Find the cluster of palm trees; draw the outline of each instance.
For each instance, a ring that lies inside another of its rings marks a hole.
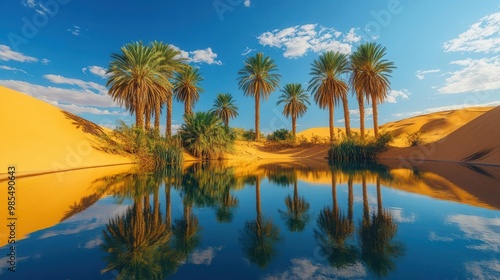
[[[113,53],[108,72],[109,94],[122,106],[136,116],[136,127],[149,130],[154,116],[154,130],[159,132],[161,111],[164,103],[167,111],[166,124],[166,136],[170,137],[172,133],[172,103],[173,97],[184,104],[184,116],[192,115],[192,109],[203,91],[199,84],[203,80],[198,69],[188,65],[186,59],[182,57],[179,50],[167,44],[155,41],[148,45],[139,42],[129,43],[121,48],[121,53]],[[312,64],[310,75],[312,76],[307,91],[311,91],[315,101],[321,109],[328,109],[329,115],[330,141],[334,141],[334,107],[342,103],[347,137],[351,136],[348,96],[349,88],[353,91],[358,102],[360,114],[360,133],[363,138],[365,131],[364,126],[365,100],[372,103],[375,136],[378,136],[378,116],[377,105],[386,99],[390,84],[389,80],[390,74],[395,67],[393,63],[385,59],[386,49],[379,44],[373,43],[366,43],[359,46],[355,52],[350,55],[329,51],[322,54]],[[260,130],[260,105],[261,99],[267,100],[271,93],[278,89],[281,76],[277,72],[277,66],[270,57],[258,53],[244,60],[244,67],[238,71],[238,85],[245,95],[255,99],[255,140],[259,140]],[[283,86],[277,105],[284,103],[283,115],[292,119],[292,134],[296,136],[296,120],[305,114],[310,104],[306,90],[300,84],[290,83]],[[225,126],[229,126],[229,119],[238,116],[238,108],[230,94],[218,94],[211,112],[223,121]]]

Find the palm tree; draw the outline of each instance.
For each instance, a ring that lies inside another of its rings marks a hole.
[[[228,127],[230,118],[234,118],[238,116],[238,108],[234,103],[234,102],[233,98],[231,94],[223,93],[219,93],[217,96],[212,109],[209,111],[211,112],[218,116],[224,123],[226,127]]]
[[[136,125],[141,131],[144,127],[144,115],[146,106],[152,107],[154,103],[165,97],[166,87],[168,80],[162,75],[163,71],[163,63],[164,59],[158,55],[156,51],[140,42],[135,42],[127,44],[121,48],[121,54],[113,53],[108,72],[106,73],[110,74],[106,86],[110,86],[108,94],[121,106],[125,106],[131,114],[135,113],[136,117]]]
[[[283,114],[287,117],[292,117],[292,132],[294,139],[296,136],[296,122],[297,118],[303,116],[307,110],[306,104],[310,105],[308,97],[305,90],[303,89],[301,84],[297,83],[293,83],[289,84],[286,84],[281,91],[283,94],[279,98],[277,105],[285,103]]]
[[[285,220],[289,230],[292,232],[302,232],[304,229],[310,218],[308,211],[311,205],[306,201],[304,197],[299,197],[298,192],[298,180],[295,176],[294,184],[294,188],[293,199],[290,195],[285,198],[285,204],[287,208],[287,212],[279,210],[282,217]]]
[[[349,72],[349,67],[348,56],[339,52],[329,51],[319,56],[319,59],[315,60],[312,64],[311,72],[312,78],[309,83],[308,90],[312,90],[315,101],[321,109],[329,108],[329,117],[330,139],[333,143],[334,137],[334,106],[342,100],[344,108],[344,115],[346,130],[346,134],[350,137],[350,123],[348,106],[347,101],[348,85],[342,80],[340,76]]]
[[[351,66],[352,70],[351,83],[354,89],[359,104],[361,136],[364,137],[364,100],[365,96],[372,103],[374,127],[374,136],[378,137],[378,117],[377,104],[385,102],[390,84],[389,80],[390,74],[395,67],[393,62],[384,59],[386,52],[386,48],[377,43],[364,43],[358,47],[356,51],[351,56]]]
[[[258,141],[260,134],[260,98],[262,97],[267,100],[270,95],[279,85],[280,75],[276,73],[277,67],[274,62],[270,57],[264,57],[263,53],[258,53],[253,57],[247,57],[244,67],[238,71],[239,88],[243,90],[245,95],[253,97],[255,100],[255,140]]]
[[[175,74],[174,81],[174,87],[173,91],[178,101],[183,102],[185,107],[184,114],[186,116],[192,114],[192,109],[199,98],[199,94],[203,92],[203,89],[198,85],[203,79],[200,74],[197,68],[194,68],[190,66],[186,66],[186,67]]]
[[[166,108],[167,112],[166,117],[166,136],[169,137],[171,136],[172,118],[173,94],[172,90],[173,86],[170,81],[173,77],[175,72],[179,71],[187,65],[183,63],[187,60],[181,57],[181,52],[175,49],[170,45],[161,42],[155,41],[151,43],[153,49],[160,53],[160,54],[164,59],[163,64],[163,68],[164,74],[168,81],[167,87],[166,98]],[[155,129],[159,129],[161,110],[161,104],[156,104],[155,111]]]
[[[279,228],[274,225],[271,220],[267,220],[262,217],[262,214],[260,200],[260,179],[258,175],[255,182],[256,186],[256,209],[257,215],[256,220],[246,221],[244,229],[241,231],[240,242],[242,242],[243,250],[251,262],[256,264],[260,268],[266,267],[277,253],[277,250],[274,244],[281,240]]]

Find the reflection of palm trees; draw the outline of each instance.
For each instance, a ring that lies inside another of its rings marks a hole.
[[[336,192],[336,178],[335,173],[332,173],[332,189],[333,209],[326,207],[321,210],[318,218],[317,223],[319,229],[314,231],[314,235],[320,246],[320,251],[327,259],[331,266],[339,268],[345,267],[356,262],[357,258],[356,248],[352,245],[346,244],[346,240],[351,236],[354,231],[354,226],[352,222],[352,213],[349,213],[347,217],[339,210]],[[349,212],[351,212],[352,205],[349,203]],[[351,196],[351,187],[349,190]]]
[[[298,181],[295,177],[294,186],[294,190],[293,199],[289,194],[285,199],[285,204],[287,208],[287,212],[279,210],[282,217],[285,221],[289,230],[293,232],[300,232],[304,230],[306,225],[310,218],[308,211],[310,207],[309,203],[305,200],[304,196],[299,198],[298,191]]]
[[[376,180],[377,188],[377,204],[378,208],[376,213],[373,213],[371,217],[369,213],[368,198],[366,187],[366,180],[364,177],[362,182],[363,186],[363,217],[359,231],[361,251],[361,256],[363,260],[372,271],[378,276],[385,276],[391,271],[395,269],[395,260],[403,254],[404,249],[403,244],[391,242],[397,233],[397,226],[394,222],[391,214],[388,210],[383,210],[380,182],[380,178],[378,176]]]
[[[118,270],[118,279],[163,279],[166,275],[174,272],[179,263],[176,257],[176,254],[169,250],[168,245],[171,235],[167,233],[166,226],[162,221],[158,198],[158,192],[159,184],[154,191],[154,199],[152,210],[151,205],[143,203],[150,194],[136,194],[134,198],[134,204],[126,210],[124,214],[111,219],[103,232],[103,236],[104,242],[101,248],[109,254],[105,258],[108,264],[104,271]],[[143,180],[139,177],[135,183],[140,182],[152,183],[151,181]],[[157,184],[153,180],[152,184]]]
[[[277,249],[275,247],[276,243],[281,239],[280,235],[279,228],[274,225],[271,220],[267,220],[262,217],[260,198],[260,179],[258,175],[255,182],[256,186],[256,209],[257,215],[256,220],[250,221],[246,221],[244,228],[241,232],[240,240],[243,246],[243,251],[251,262],[262,268],[266,267],[277,253]]]
[[[224,189],[221,201],[217,204],[216,217],[218,222],[224,223],[228,223],[232,221],[233,219],[233,208],[234,210],[238,206],[239,202],[236,196],[232,195],[230,191],[231,186],[226,186]]]
[[[183,199],[184,210],[182,219],[175,220],[172,230],[175,237],[174,244],[175,248],[180,254],[184,260],[187,259],[188,255],[199,245],[200,241],[200,237],[199,233],[201,229],[199,225],[198,218],[192,214],[192,209],[193,203]]]

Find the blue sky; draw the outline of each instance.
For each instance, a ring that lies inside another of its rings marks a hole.
[[[113,127],[119,118],[133,124],[134,118],[114,103],[107,94],[105,70],[110,61],[110,56],[126,43],[141,40],[145,43],[157,40],[176,46],[201,72],[205,80],[201,84],[205,91],[195,107],[195,111],[210,109],[218,92],[229,92],[235,97],[239,109],[239,117],[230,122],[231,126],[254,128],[254,100],[244,96],[237,84],[237,72],[242,66],[246,56],[261,52],[274,59],[281,77],[280,88],[287,83],[301,83],[307,86],[312,61],[322,52],[330,50],[351,53],[361,43],[369,41],[380,43],[387,48],[387,59],[393,61],[397,67],[391,78],[391,89],[387,103],[379,105],[379,120],[381,124],[403,118],[429,112],[473,106],[500,105],[500,1],[447,0],[439,1],[393,0],[375,1],[371,0],[349,1],[319,0],[310,1],[294,0],[281,1],[247,0],[147,0],[143,1],[51,0],[7,0],[0,3],[0,84],[36,97],[100,124]],[[261,106],[261,131],[268,132],[280,128],[290,128],[290,121],[281,116],[282,106],[275,105],[280,94],[277,90]],[[328,125],[328,112],[318,108],[311,97],[312,104],[304,117],[298,120],[298,130]],[[359,112],[355,100],[352,96],[349,100],[353,127],[359,127]],[[174,127],[182,124],[183,105],[176,102],[173,109]],[[339,106],[335,111],[336,126],[343,126],[343,111]],[[371,110],[368,108],[366,124],[371,127]]]

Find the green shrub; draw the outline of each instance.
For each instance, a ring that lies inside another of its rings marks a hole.
[[[409,146],[417,146],[422,145],[425,143],[421,131],[417,131],[413,133],[407,133],[406,142],[407,142]]]
[[[293,136],[292,134],[289,130],[285,129],[282,128],[282,129],[275,130],[274,132],[267,137],[269,141],[278,141],[293,140]]]
[[[341,142],[333,144],[330,148],[328,152],[328,157],[330,161],[357,161],[374,160],[377,154],[382,151],[386,149],[392,138],[391,134],[387,133],[383,133],[376,139],[372,139],[364,140],[357,138],[344,138]]]
[[[214,113],[208,112],[196,112],[185,117],[185,122],[178,133],[186,150],[196,157],[204,159],[221,159],[224,153],[230,151],[234,142],[236,135],[232,129],[224,126],[218,117]]]

